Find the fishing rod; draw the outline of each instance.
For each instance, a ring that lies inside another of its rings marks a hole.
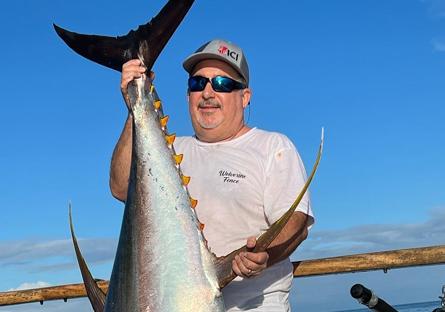
[[[360,284],[355,284],[350,291],[352,297],[358,300],[358,302],[368,307],[370,310],[378,312],[398,312],[395,309],[381,298],[380,298],[371,290]],[[445,312],[445,285],[443,285],[442,290],[442,296],[438,296],[441,300],[441,307],[433,310],[432,312]]]
[[[373,291],[360,284],[355,284],[350,291],[352,297],[358,300],[358,302],[366,306],[373,311],[380,312],[398,312],[394,308],[382,299],[377,296]]]

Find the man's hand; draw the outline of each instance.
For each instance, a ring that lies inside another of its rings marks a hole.
[[[232,270],[239,276],[246,278],[258,275],[267,267],[267,263],[269,256],[267,252],[261,252],[257,253],[249,252],[241,252],[240,254],[235,256],[235,258],[232,263]],[[253,249],[256,244],[256,237],[248,237],[246,245],[248,249]]]
[[[142,62],[138,59],[133,59],[123,64],[122,69],[121,79],[121,83],[120,85],[122,94],[126,99],[128,84],[135,79],[142,77],[146,72],[147,69]],[[150,71],[150,80],[154,81],[154,73]]]

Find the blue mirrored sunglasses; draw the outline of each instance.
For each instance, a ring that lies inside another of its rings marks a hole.
[[[210,79],[206,77],[200,76],[193,76],[188,78],[188,87],[190,92],[196,92],[204,90],[208,82],[210,82],[212,87],[214,91],[219,92],[223,92],[228,93],[234,90],[245,89],[247,86],[242,83],[225,76],[216,76]]]

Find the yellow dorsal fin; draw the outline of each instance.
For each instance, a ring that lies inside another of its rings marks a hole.
[[[161,128],[164,128],[167,124],[169,117],[168,115],[163,116],[165,117],[160,118],[160,122]]]
[[[181,175],[181,177],[183,185],[187,186],[189,183],[191,178],[189,176]]]
[[[183,154],[174,154],[173,157],[175,164],[178,165],[182,162],[183,156]]]
[[[159,100],[154,101],[154,105],[153,103],[155,109],[157,110],[161,108],[161,101]]]
[[[190,198],[190,204],[191,208],[192,208],[194,209],[197,205],[198,201],[197,200],[192,198],[191,196]]]
[[[169,134],[171,135],[166,135],[165,138],[168,145],[172,145],[174,143],[176,136],[175,134]]]
[[[154,90],[154,86],[152,83],[150,86],[150,92],[149,90],[150,94],[152,94]]]
[[[205,226],[206,225],[200,222],[199,223],[199,228],[202,232],[204,230]]]

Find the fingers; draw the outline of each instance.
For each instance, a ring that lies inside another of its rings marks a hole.
[[[239,276],[245,277],[250,277],[255,276],[259,274],[267,267],[267,263],[269,256],[267,252],[259,252],[255,253],[249,251],[252,251],[256,245],[256,237],[253,236],[248,238],[246,244],[247,252],[242,252],[238,255],[236,255],[232,263],[232,268],[235,273]]]
[[[249,251],[253,249],[255,247],[256,243],[256,237],[254,236],[252,236],[247,239],[247,241],[246,246]]]
[[[250,277],[255,276],[259,274],[267,267],[267,263],[269,256],[266,252],[253,253],[251,252],[242,252],[236,256],[232,263],[232,268],[235,273],[239,276],[245,277]]]
[[[146,70],[146,68],[139,59],[134,59],[125,63],[122,67],[121,84],[121,88],[122,92],[126,91],[128,84],[134,79],[142,77]]]

